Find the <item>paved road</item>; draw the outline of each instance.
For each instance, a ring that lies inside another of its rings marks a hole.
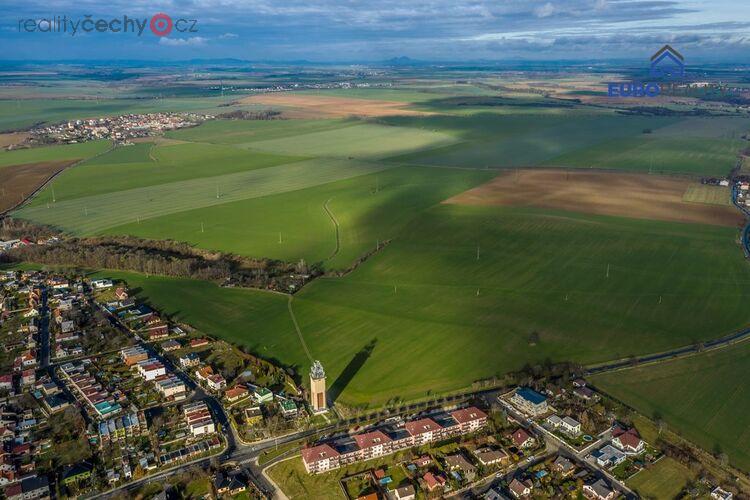
[[[551,442],[555,443],[557,449],[557,453],[571,458],[575,458],[577,462],[585,464],[590,470],[596,471],[599,475],[603,476],[628,499],[634,499],[639,497],[623,483],[615,478],[606,470],[598,465],[595,461],[586,459],[594,445],[602,444],[607,437],[605,433],[601,434],[598,440],[583,449],[579,451],[535,421],[528,418],[517,410],[502,398],[497,398],[498,402],[505,408],[508,413],[536,436],[543,435],[548,444]]]
[[[726,336],[693,345],[673,349],[662,353],[650,354],[628,359],[622,359],[603,364],[586,367],[587,373],[592,374],[614,371],[637,365],[658,362],[710,350],[727,347],[750,338],[750,327]],[[746,257],[750,259],[750,220],[748,220],[742,231],[742,245]],[[737,187],[734,183],[731,188],[733,204],[746,216],[750,218],[750,208],[740,204],[737,200]]]

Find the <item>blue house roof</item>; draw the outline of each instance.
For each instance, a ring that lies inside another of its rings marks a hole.
[[[542,403],[546,401],[546,397],[539,393],[527,387],[517,389],[517,394],[526,400],[534,404],[538,404]]]

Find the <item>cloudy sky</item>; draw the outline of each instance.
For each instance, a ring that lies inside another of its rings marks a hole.
[[[746,0],[154,0],[2,0],[0,40],[0,59],[175,59],[231,57],[249,60],[378,61],[400,56],[436,61],[537,59],[542,60],[641,59],[650,55],[664,43],[670,43],[690,61],[750,62],[750,1]],[[115,22],[112,26],[120,29],[125,15],[140,21],[144,33],[84,31],[86,16],[92,21]],[[148,21],[159,11],[168,14],[175,24],[170,35],[158,37],[149,28]],[[66,15],[66,23],[56,21]]]

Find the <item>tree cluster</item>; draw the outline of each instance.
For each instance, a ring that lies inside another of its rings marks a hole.
[[[269,259],[250,259],[233,255],[196,249],[184,243],[167,240],[148,240],[127,236],[117,237],[71,238],[50,245],[34,245],[18,247],[0,255],[0,262],[19,262],[26,261],[49,265],[70,265],[84,268],[121,270],[152,274],[214,281],[221,285],[259,288],[291,293],[298,291],[306,282],[322,274],[321,270],[315,266],[309,267],[303,262],[295,264]]]

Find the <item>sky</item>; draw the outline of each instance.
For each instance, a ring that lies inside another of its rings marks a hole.
[[[666,42],[684,54],[686,61],[750,63],[750,1],[746,0],[155,0],[0,0],[2,25],[0,32],[0,60],[134,59],[170,60],[232,58],[254,61],[374,62],[402,56],[424,61],[531,60],[605,60],[647,58]],[[166,13],[172,20],[172,32],[159,37],[149,29],[149,22],[156,13]],[[139,36],[137,24],[131,24],[128,32],[122,32],[124,15],[144,28]],[[93,22],[100,21],[101,32]]]

